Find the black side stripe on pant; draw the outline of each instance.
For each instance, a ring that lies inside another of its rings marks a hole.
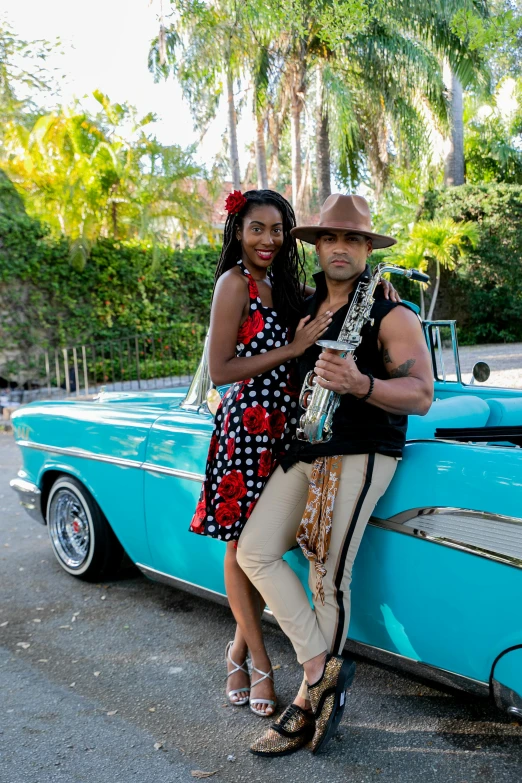
[[[344,602],[343,600],[344,594],[341,589],[341,585],[344,572],[347,555],[356,525],[363,505],[369,490],[372,482],[375,460],[375,453],[368,454],[368,460],[365,481],[353,514],[351,523],[346,535],[340,557],[339,564],[335,579],[336,596],[339,614],[335,639],[332,648],[333,654],[338,654],[339,650],[344,646],[345,639],[342,638],[345,618]]]

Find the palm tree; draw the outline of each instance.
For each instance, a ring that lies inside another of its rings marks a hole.
[[[320,118],[329,118],[329,138],[342,179],[349,185],[359,180],[368,167],[377,198],[383,192],[393,158],[409,166],[428,156],[430,143],[429,138],[434,126],[443,131],[455,126],[446,97],[441,63],[444,56],[451,65],[452,71],[466,86],[484,79],[482,57],[454,32],[452,26],[452,0],[442,3],[437,0],[396,0],[392,0],[376,14],[363,32],[349,36],[336,48],[318,47],[316,62],[322,62],[322,76],[327,104],[318,114],[318,136]],[[321,129],[321,143],[323,150],[328,142],[328,135]],[[455,8],[463,6],[461,0],[455,0]]]
[[[317,63],[316,76],[316,166],[318,198],[319,204],[323,204],[326,199],[331,193],[331,167],[330,144],[329,116],[328,103],[326,93],[326,87],[324,77],[324,62]]]
[[[463,86],[457,75],[452,70],[446,59],[444,65],[444,80],[446,85],[450,110],[450,123],[449,134],[445,141],[444,172],[444,185],[449,186],[456,186],[464,184],[465,180],[464,139],[463,100]]]
[[[457,186],[465,183],[463,97],[464,89],[470,86],[485,86],[489,79],[489,73],[481,49],[470,42],[470,46],[464,44],[458,52],[451,48],[444,52],[444,47],[438,46],[441,55],[450,117],[449,130],[445,140],[444,165],[444,184],[448,186]],[[457,18],[462,24],[462,41],[469,39],[468,31],[471,21],[480,25],[489,19],[490,12],[488,0],[445,0],[443,11],[454,32],[459,36]]]
[[[407,268],[413,268],[425,271],[427,264],[425,253],[425,247],[422,241],[413,239],[409,239],[411,240],[402,248],[392,253],[392,260]],[[422,320],[425,320],[425,309],[424,284],[419,283],[420,305],[420,315]]]
[[[176,146],[164,147],[143,131],[153,120],[151,114],[139,119],[129,107],[109,103],[108,97],[98,92],[94,94],[102,108],[100,115],[95,118],[88,115],[76,104],[39,118],[30,130],[12,121],[7,127],[3,166],[7,174],[26,197],[28,210],[48,223],[55,232],[71,239],[71,261],[80,268],[86,262],[91,244],[102,235],[117,239],[138,237],[155,241],[168,218],[180,219],[189,230],[204,221],[204,207],[201,199],[188,184],[203,173],[200,167],[194,164],[191,153]],[[120,134],[120,124],[133,123],[134,139],[130,142]]]
[[[422,253],[423,259],[419,264],[419,268],[424,271],[431,260],[435,263],[436,271],[435,281],[428,313],[428,320],[432,320],[437,300],[440,284],[441,266],[451,270],[456,267],[456,257],[462,255],[470,246],[475,247],[479,238],[479,232],[477,224],[471,221],[456,222],[450,218],[443,218],[435,221],[422,221],[414,225],[411,233],[412,245],[411,252]]]
[[[171,0],[176,15],[174,24],[166,28],[161,20],[159,36],[152,42],[149,54],[149,69],[157,80],[175,75],[191,108],[196,128],[204,133],[217,111],[222,95],[226,94],[227,106],[229,157],[233,188],[241,188],[237,128],[237,115],[235,97],[235,83],[241,72],[244,48],[242,37],[242,10],[230,0],[218,0],[212,3],[205,3],[198,0]]]

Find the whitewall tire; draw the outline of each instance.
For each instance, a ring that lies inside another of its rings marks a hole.
[[[89,581],[107,578],[118,570],[122,560],[123,550],[97,503],[85,487],[76,478],[64,474],[57,478],[52,486],[48,497],[46,518],[51,544],[55,555],[60,565],[67,573],[81,579]]]

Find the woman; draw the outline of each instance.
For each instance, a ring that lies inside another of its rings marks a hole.
[[[332,320],[329,312],[311,322],[299,317],[304,296],[313,292],[298,281],[303,271],[296,244],[290,233],[296,222],[291,205],[275,191],[253,190],[242,194],[237,190],[226,199],[227,216],[222,250],[216,273],[211,313],[208,351],[210,375],[216,386],[231,384],[217,412],[202,491],[190,528],[194,532],[226,541],[225,580],[228,599],[237,623],[235,638],[226,648],[228,700],[235,706],[249,705],[256,714],[265,717],[272,716],[276,706],[271,664],[264,645],[260,618],[265,604],[236,562],[236,542],[282,452],[288,448],[297,420],[297,389],[293,389],[289,380],[289,362],[301,354],[319,338]],[[251,676],[246,665],[248,651],[251,658]]]

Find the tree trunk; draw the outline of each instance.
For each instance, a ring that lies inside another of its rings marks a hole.
[[[425,305],[424,288],[422,284],[419,284],[420,294],[420,316],[422,321],[426,320],[425,319]]]
[[[444,155],[445,161],[444,184],[448,186],[456,186],[464,184],[465,180],[464,157],[464,133],[463,110],[463,89],[459,80],[451,70],[449,63],[445,60],[443,68],[444,81],[448,92],[448,98],[450,102],[450,137],[446,140]]]
[[[374,190],[375,198],[378,202],[381,198],[390,173],[389,152],[388,153],[389,136],[385,118],[381,110],[363,110],[358,117],[366,151],[371,175],[371,180]]]
[[[433,293],[430,304],[427,320],[429,321],[433,319],[434,312],[439,290],[441,273],[439,261],[436,261],[436,278]]]
[[[297,54],[292,69],[290,107],[291,151],[292,179],[292,201],[297,218],[299,210],[299,204],[298,202],[302,177],[301,120],[301,116],[304,103],[305,81],[304,47],[301,45],[300,50]]]
[[[280,141],[280,126],[277,118],[274,113],[270,113],[268,121],[268,125],[270,145],[269,187],[273,189],[277,190],[278,186],[280,169],[279,161]]]
[[[301,111],[302,107],[300,98],[292,96],[292,101],[290,113],[291,137],[291,156],[292,178],[292,198],[294,209],[297,209],[297,202],[299,190],[301,182],[302,169],[301,134]]]
[[[112,227],[113,239],[118,239],[118,223],[117,204],[115,200],[113,200],[111,206],[111,213]]]
[[[301,181],[296,202],[296,214],[299,214],[299,219],[306,222],[310,216],[310,208],[312,193],[311,162],[310,159],[310,149],[308,148],[304,166],[302,169]]]
[[[227,72],[227,90],[228,112],[229,140],[230,164],[233,188],[238,191],[241,187],[238,146],[237,135],[237,118],[234,101],[233,80],[232,70],[228,67]]]
[[[280,150],[280,142],[282,129],[288,114],[288,106],[290,90],[290,77],[289,72],[285,71],[276,97],[269,107],[267,113],[267,124],[269,147],[269,156],[270,160],[269,169],[269,186],[273,189],[278,189],[280,171],[280,162],[279,158]]]
[[[266,154],[265,129],[265,115],[260,115],[258,111],[255,118],[256,120],[256,131],[255,144],[256,162],[258,189],[268,189],[268,178]]]
[[[323,66],[319,65],[317,72],[317,107],[316,130],[316,156],[317,174],[318,196],[320,205],[322,205],[326,199],[331,193],[331,165],[330,150],[328,109],[326,104],[323,77]]]

